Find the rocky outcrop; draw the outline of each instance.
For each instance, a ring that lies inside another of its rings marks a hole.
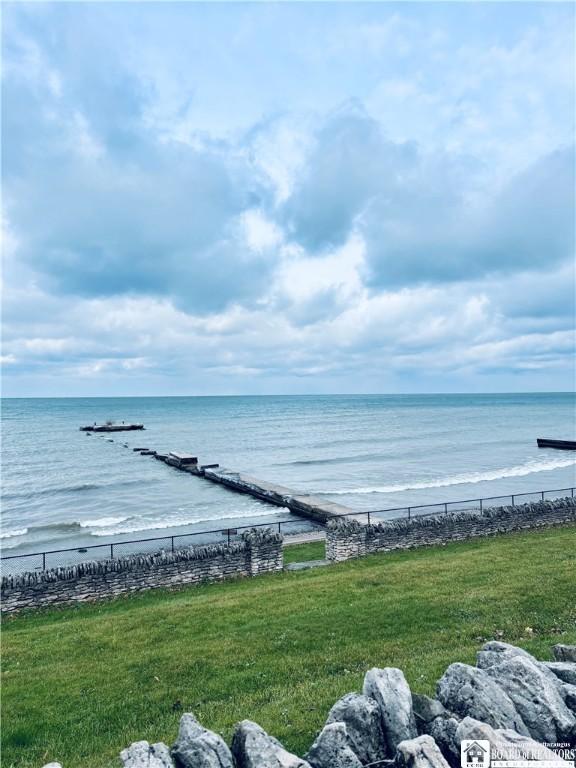
[[[446,718],[442,717],[437,717],[428,725],[426,730],[434,739],[448,762],[456,768],[460,765],[460,748],[459,743],[456,738],[456,734],[459,722],[455,717]]]
[[[562,764],[558,755],[542,746],[542,742],[563,742],[576,747],[576,685],[571,684],[574,662],[565,660],[571,656],[571,646],[555,646],[556,662],[542,662],[521,648],[497,641],[485,643],[478,655],[478,667],[457,663],[450,665],[437,684],[437,698],[412,693],[402,672],[395,668],[373,668],[365,676],[363,693],[349,693],[335,703],[328,714],[326,723],[303,759],[292,753],[254,722],[244,720],[236,725],[230,749],[219,735],[203,727],[191,712],[182,716],[177,740],[170,751],[163,743],[150,745],[147,741],[136,742],[122,752],[120,757],[124,768],[359,768],[377,763],[402,768],[460,768],[460,744],[462,740],[488,740],[494,748],[512,753],[510,759],[518,759],[518,749],[528,753],[520,757],[531,761],[548,760]],[[57,763],[43,768],[61,768]]]
[[[576,645],[572,645],[556,644],[553,648],[553,655],[556,661],[565,662],[576,662]]]
[[[282,745],[276,739],[269,735],[257,724],[249,720],[245,720],[236,725],[232,743],[232,752],[238,768],[311,768],[309,763],[284,749]]]
[[[449,718],[449,713],[438,699],[433,699],[428,696],[420,694],[412,694],[413,711],[415,716],[416,724],[420,732],[424,730],[427,723],[431,723],[436,717],[445,718]]]
[[[567,706],[570,711],[576,716],[576,685],[564,684],[562,687],[562,695]]]
[[[172,749],[171,753],[177,768],[234,768],[232,754],[223,739],[217,734],[202,727],[193,714],[187,713],[182,716],[177,740]]]
[[[556,661],[554,662],[542,662],[542,664],[563,682],[572,685],[576,685],[576,662],[560,662]]]
[[[412,697],[410,689],[401,670],[393,668],[373,668],[366,674],[364,682],[363,693],[376,701],[379,707],[382,727],[389,755],[394,756],[398,744],[402,741],[412,739],[418,735],[412,705]]]
[[[120,758],[124,768],[175,768],[170,755],[170,751],[166,745],[162,743],[156,743],[151,745],[146,741],[139,741],[133,743],[127,748],[120,753]]]
[[[567,708],[556,680],[550,678],[548,674],[542,670],[541,666],[522,656],[518,655],[488,669],[488,674],[493,676],[498,686],[509,696],[527,729],[530,736],[539,741],[552,743],[572,738],[575,732],[576,722],[574,716]],[[511,727],[518,730],[510,724],[495,727]],[[484,722],[493,724],[484,718]]]
[[[375,700],[362,694],[350,693],[338,700],[329,713],[326,723],[342,722],[346,725],[347,740],[350,747],[364,765],[385,759],[387,753],[386,742],[383,730],[379,706]]]
[[[437,688],[438,699],[449,710],[463,717],[468,715],[495,728],[510,728],[524,735],[528,735],[528,731],[521,717],[509,696],[493,679],[485,670],[476,668],[462,663],[455,663],[450,665],[438,683]]]
[[[496,641],[488,641],[477,654],[477,668],[486,669],[516,656],[522,656],[537,664],[536,659],[526,651],[522,649],[504,642]]]
[[[362,764],[349,745],[347,735],[346,725],[341,722],[334,722],[325,726],[313,744],[306,757],[312,768],[362,768]]]
[[[434,739],[428,735],[422,735],[411,740],[407,740],[400,743],[397,748],[395,762],[396,768],[449,768],[448,764],[444,758]]]

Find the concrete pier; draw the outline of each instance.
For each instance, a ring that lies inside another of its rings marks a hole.
[[[324,523],[330,518],[345,515],[362,523],[366,522],[366,515],[355,515],[353,510],[346,506],[311,495],[301,494],[296,491],[280,485],[260,480],[245,474],[223,468],[213,469],[206,468],[202,475],[210,481],[223,485],[235,491],[246,494],[278,506],[287,508],[293,513]]]
[[[199,465],[197,457],[190,454],[173,452],[166,454],[155,453],[154,457],[177,469],[205,479],[239,493],[245,494],[279,507],[286,508],[295,514],[324,524],[332,518],[344,515],[362,524],[366,523],[366,515],[357,513],[349,507],[315,496],[300,493],[284,486],[260,480],[246,474],[221,467],[217,464]]]

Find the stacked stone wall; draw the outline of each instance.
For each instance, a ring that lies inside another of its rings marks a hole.
[[[373,525],[367,525],[343,518],[329,522],[327,527],[326,556],[329,561],[336,562],[377,552],[433,545],[476,537],[576,522],[576,498],[567,498],[486,509],[482,511],[464,511],[425,517],[387,521]]]
[[[173,552],[133,555],[112,559],[85,562],[76,565],[43,571],[3,576],[1,583],[2,613],[9,613],[39,607],[88,602],[151,589],[206,583],[279,571],[283,569],[282,536],[267,529],[261,530],[255,529],[244,534],[239,542],[183,548]]]

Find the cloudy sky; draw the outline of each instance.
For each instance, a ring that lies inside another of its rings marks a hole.
[[[567,390],[574,385],[574,6],[569,3],[130,3],[5,3],[3,10],[3,112],[4,392],[7,396],[358,392],[445,392]]]

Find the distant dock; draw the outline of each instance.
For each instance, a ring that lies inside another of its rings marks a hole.
[[[112,423],[100,425],[96,424],[79,427],[80,431],[87,432],[92,432],[105,433],[127,431],[142,430],[146,429],[143,424],[117,424]]]
[[[562,440],[555,439],[537,438],[537,444],[539,448],[552,448],[562,450],[576,450],[576,441]]]

